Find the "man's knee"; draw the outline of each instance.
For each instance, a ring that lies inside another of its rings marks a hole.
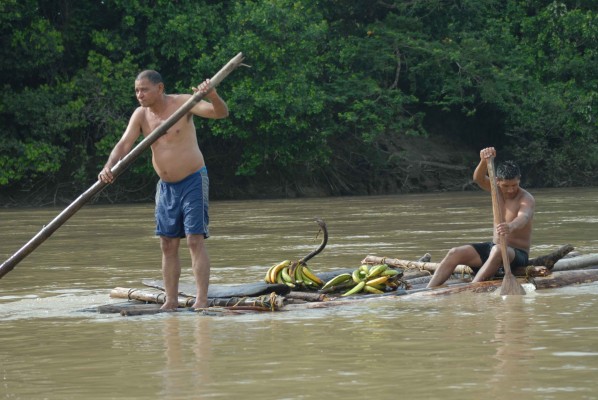
[[[460,259],[469,258],[471,251],[471,247],[469,246],[461,246],[457,247],[454,247],[450,249],[447,253],[447,257],[449,257],[452,259]]]
[[[479,255],[472,245],[463,245],[462,246],[454,247],[449,250],[446,255],[445,259],[449,260],[456,265],[461,264],[472,266],[477,266],[481,265],[481,259]]]
[[[203,234],[189,234],[191,235],[187,235],[187,244],[189,248],[197,249],[201,249],[203,248],[205,239]]]
[[[447,257],[449,257],[453,258],[462,252],[461,247],[454,247],[450,249],[449,250],[447,253]]]
[[[491,248],[489,256],[489,259],[497,259],[502,257],[501,249],[499,245],[496,245]]]
[[[176,238],[172,238],[161,236],[160,239],[160,243],[161,249],[163,253],[168,255],[170,254],[174,254],[178,252],[178,250],[180,239]]]

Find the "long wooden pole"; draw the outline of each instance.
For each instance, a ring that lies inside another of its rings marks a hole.
[[[112,174],[116,177],[123,173],[137,158],[159,138],[165,134],[176,122],[184,116],[204,97],[206,92],[216,87],[235,69],[241,64],[244,58],[241,52],[234,56],[222,69],[211,78],[208,86],[205,92],[197,92],[165,121],[146,137],[111,169]],[[42,228],[34,237],[3,263],[0,267],[0,279],[9,272],[21,261],[49,237],[84,205],[109,184],[98,180],[88,189],[84,192],[49,223]]]
[[[505,273],[501,287],[501,295],[525,295],[525,290],[519,283],[516,278],[512,273],[510,266],[510,263],[507,251],[507,235],[497,235],[501,252]],[[494,228],[504,221],[503,213],[498,200],[498,191],[496,179],[494,171],[494,157],[490,157],[487,161],[488,174],[491,186],[491,190],[494,222]]]

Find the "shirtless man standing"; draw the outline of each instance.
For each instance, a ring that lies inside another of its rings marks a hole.
[[[172,310],[178,308],[178,287],[181,269],[178,249],[181,237],[186,237],[188,247],[191,255],[192,269],[196,284],[196,300],[192,308],[207,308],[207,298],[210,270],[210,263],[204,241],[209,236],[208,223],[208,193],[209,181],[203,156],[199,148],[193,119],[193,115],[214,119],[226,118],[228,114],[228,107],[213,88],[204,96],[208,101],[201,100],[184,116],[179,120],[162,136],[151,145],[153,166],[160,179],[158,183],[156,197],[156,233],[160,238],[162,257],[162,268],[166,297],[162,310]],[[140,106],[133,113],[123,135],[112,151],[107,162],[98,177],[102,182],[111,183],[115,180],[110,169],[131,150],[137,138],[142,134],[145,138],[183,105],[192,96],[188,94],[166,94],[161,74],[152,70],[145,70],[138,75],[135,81],[135,93]],[[208,89],[209,81],[207,80],[192,90],[204,92]]]
[[[527,266],[531,243],[532,223],[535,201],[531,194],[519,186],[521,174],[518,167],[512,162],[507,161],[498,167],[496,173],[498,193],[505,221],[494,228],[493,242],[475,243],[452,248],[439,265],[427,287],[431,288],[442,285],[451,275],[458,264],[467,265],[478,270],[472,282],[480,282],[492,277],[502,264],[500,246],[496,245],[499,235],[507,235],[507,250],[511,267]],[[491,184],[487,173],[487,159],[496,156],[496,150],[492,147],[480,150],[480,161],[472,176],[474,180],[482,189],[491,192]]]

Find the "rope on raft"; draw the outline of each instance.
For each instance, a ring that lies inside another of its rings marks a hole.
[[[258,297],[252,301],[246,301],[250,297],[232,298],[228,299],[224,305],[219,306],[220,308],[232,310],[237,309],[260,311],[275,311],[284,306],[284,299],[279,296],[274,292],[272,292],[268,295],[263,295]],[[214,306],[215,301],[212,299],[212,307],[218,307],[218,306]],[[234,302],[231,306],[228,302]]]

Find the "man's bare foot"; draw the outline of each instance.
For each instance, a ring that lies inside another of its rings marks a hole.
[[[201,302],[195,302],[192,306],[193,309],[196,310],[208,308],[208,307],[207,303]]]
[[[165,302],[161,307],[160,309],[163,311],[175,311],[178,307],[178,302],[172,302],[174,303],[169,302]]]

